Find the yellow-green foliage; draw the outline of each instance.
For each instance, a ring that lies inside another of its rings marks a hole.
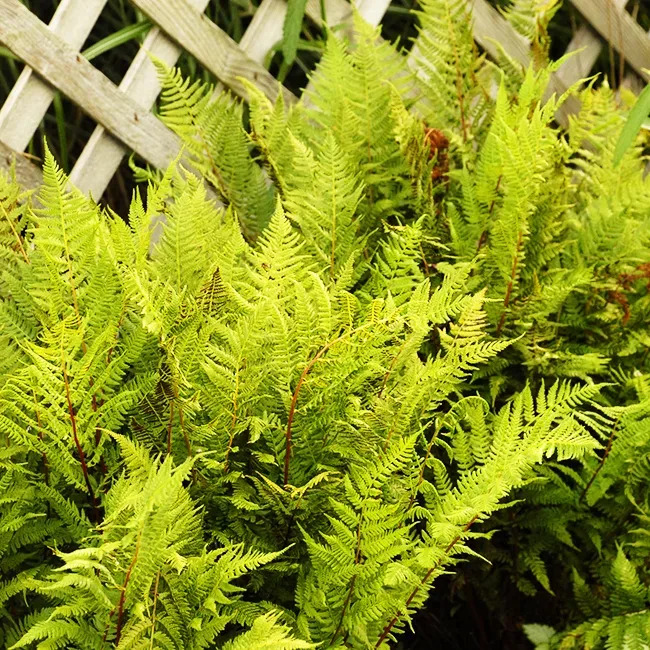
[[[624,118],[607,86],[582,90],[582,110],[563,133],[553,119],[564,98],[543,99],[555,65],[546,62],[545,23],[555,3],[518,2],[506,13],[518,29],[535,40],[538,57],[526,71],[490,62],[475,50],[465,2],[425,0],[418,14],[422,25],[409,62],[357,17],[353,46],[331,33],[308,96],[290,109],[249,87],[249,107],[158,65],[163,86],[161,117],[187,145],[177,165],[149,175],[146,193],[136,193],[125,221],[74,191],[50,154],[44,164],[44,184],[36,197],[24,196],[9,178],[0,180],[0,645],[10,648],[388,648],[452,570],[483,598],[497,637],[510,623],[512,584],[533,604],[516,620],[541,647],[642,648],[648,632],[648,548],[650,448],[649,305],[650,186],[639,147],[630,149],[619,166],[612,159]],[[536,619],[538,586],[561,602],[555,620]],[[441,129],[443,145],[434,148],[427,127]]]

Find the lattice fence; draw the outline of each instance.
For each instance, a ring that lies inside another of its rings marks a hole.
[[[263,0],[239,44],[203,14],[210,0],[129,0],[152,20],[153,26],[118,87],[81,55],[80,50],[108,0],[62,0],[49,25],[45,25],[18,0],[0,0],[0,42],[27,64],[0,110],[0,165],[9,165],[15,158],[17,173],[24,186],[37,186],[41,172],[21,155],[37,130],[58,88],[98,124],[71,172],[72,183],[97,198],[101,196],[125,154],[134,151],[154,167],[164,168],[178,155],[180,141],[151,111],[160,90],[148,51],[170,66],[176,62],[183,49],[191,54],[223,84],[243,97],[242,76],[256,83],[271,99],[281,91],[289,104],[298,98],[279,84],[261,63],[281,37],[286,7],[285,0]],[[558,71],[553,80],[553,89],[560,92],[589,74],[602,47],[608,42],[643,80],[650,81],[650,35],[645,33],[625,8],[627,0],[570,0],[586,21],[576,33],[567,50],[583,49]],[[499,13],[484,0],[467,0],[473,9],[475,41],[492,57],[500,44],[511,57],[525,66],[529,60],[530,44],[511,27]],[[368,23],[379,25],[391,0],[357,0],[356,7]],[[353,10],[346,0],[325,0],[326,14],[331,25],[350,24]],[[318,24],[321,16],[320,0],[308,0],[307,17]],[[570,103],[557,118],[565,122]]]

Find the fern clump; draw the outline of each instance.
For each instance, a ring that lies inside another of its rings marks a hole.
[[[477,364],[484,364],[510,344],[485,337],[484,295],[463,291],[471,266],[443,266],[438,287],[426,278],[415,286],[395,285],[397,301],[374,273],[354,292],[356,250],[340,268],[330,265],[286,216],[281,201],[254,246],[243,238],[232,209],[216,208],[197,179],[169,173],[149,189],[146,207],[135,197],[128,227],[66,188],[67,180],[49,156],[38,210],[29,211],[24,246],[26,260],[17,261],[13,276],[25,299],[14,307],[35,323],[14,339],[21,355],[3,377],[1,418],[8,438],[2,481],[15,483],[4,504],[6,525],[3,599],[16,607],[19,592],[32,592],[32,604],[6,628],[7,643],[17,648],[36,642],[96,647],[107,641],[124,648],[146,642],[174,647],[208,647],[231,625],[271,625],[281,619],[294,628],[293,648],[348,638],[357,646],[383,642],[422,601],[432,580],[464,548],[473,524],[487,517],[544,454],[580,455],[597,444],[565,406],[593,399],[597,388],[580,396],[559,384],[536,405],[529,391],[493,418],[479,405],[475,431],[486,453],[479,458],[461,457],[449,445],[445,464],[433,452],[456,425],[456,395]],[[378,251],[380,270],[411,250],[401,246],[399,230]],[[433,358],[418,356],[433,325],[440,328],[440,352]],[[153,219],[161,209],[166,216],[161,236],[150,252]],[[329,180],[340,178],[340,170],[326,157],[314,162]],[[359,203],[359,188],[348,184],[352,207]],[[254,570],[246,587],[231,583]],[[55,551],[45,563],[40,552],[49,546]],[[201,234],[197,246],[187,239]],[[73,601],[65,592],[75,586]]]
[[[484,610],[495,613],[494,637],[513,629],[551,647],[641,647],[647,626],[647,540],[650,431],[647,352],[649,186],[640,149],[630,149],[619,166],[612,157],[623,120],[607,87],[581,89],[582,110],[562,132],[553,119],[567,97],[545,97],[556,63],[549,62],[545,26],[555,3],[515,3],[505,15],[534,42],[535,60],[527,71],[480,56],[473,44],[464,2],[422,2],[420,32],[408,61],[358,18],[352,45],[332,32],[306,98],[290,108],[249,86],[249,112],[236,100],[158,65],[164,90],[160,116],[186,143],[181,159],[165,172],[140,170],[147,192],[136,192],[125,220],[78,193],[48,153],[38,196],[26,196],[8,177],[0,180],[0,346],[0,422],[4,443],[0,458],[0,640],[5,647],[76,648],[388,648],[430,599],[447,604],[470,580]],[[558,617],[538,619],[535,598],[562,598]]]

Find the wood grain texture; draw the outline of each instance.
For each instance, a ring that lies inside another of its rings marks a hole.
[[[345,0],[325,0],[325,13],[328,26],[336,26],[351,20],[353,13],[352,6]],[[322,25],[321,6],[321,0],[307,0],[306,13],[309,18],[318,26]]]
[[[562,66],[556,73],[561,82],[567,87],[581,79],[586,78],[590,73],[602,49],[604,42],[594,30],[587,25],[583,25],[576,32],[569,44],[565,53],[574,53]],[[621,10],[625,8],[627,0],[612,0],[616,9]]]
[[[367,22],[375,27],[379,25],[390,4],[391,0],[356,0],[356,6],[359,13]]]
[[[343,34],[337,29],[337,35],[353,38],[352,26],[354,14],[352,6],[345,0],[326,0],[326,17],[329,26],[344,26]],[[357,0],[356,7],[361,17],[374,27],[378,26],[390,4],[390,0]],[[318,24],[322,24],[320,13],[320,0],[308,0],[306,12]],[[311,77],[302,96],[302,102],[306,105],[312,105],[309,95],[313,90],[314,86]],[[317,13],[314,4],[318,7]]]
[[[154,166],[165,169],[180,149],[181,141],[152,114],[144,110],[133,100],[120,91],[115,85],[69,45],[53,33],[24,6],[17,0],[0,0],[0,41],[30,66],[44,79],[59,89],[93,118],[117,136],[120,140]]]
[[[565,53],[574,53],[562,66],[557,72],[557,75],[567,87],[576,81],[589,75],[597,58],[602,50],[603,41],[590,27],[583,25],[576,32],[569,44]]]
[[[353,39],[353,25],[354,9],[348,0],[325,0],[325,15],[327,24],[331,28],[337,28],[336,32],[339,37]],[[391,0],[356,0],[355,5],[358,12],[368,23],[374,26],[378,26]],[[318,26],[322,26],[321,0],[307,0],[306,15]],[[310,81],[306,89],[312,90],[312,85]],[[308,102],[308,98],[303,94],[304,100]]]
[[[621,83],[621,86],[630,90],[636,94],[636,95],[640,94],[645,86],[644,80],[632,72],[626,74]],[[650,160],[646,167],[646,174],[650,169]],[[647,34],[650,39],[650,29]]]
[[[530,59],[529,50],[530,46],[527,40],[515,30],[501,14],[484,0],[467,0],[473,12],[473,33],[475,39],[487,53],[494,58],[499,54],[499,44],[508,55],[525,67],[529,65]]]
[[[282,39],[284,21],[287,10],[287,6],[285,0],[263,0],[255,12],[250,24],[245,31],[240,41],[239,46],[247,55],[250,59],[258,64],[262,65],[273,46]]]
[[[149,55],[153,55],[169,66],[173,66],[177,61],[182,51],[178,45],[169,39],[159,27],[154,26],[147,34],[141,47],[119,85],[119,89],[128,95],[144,109],[150,111],[160,92],[160,86],[156,69],[152,63]],[[116,138],[101,123],[95,128],[70,174],[70,181],[86,194],[91,194],[96,200],[100,198],[128,150],[120,140]],[[190,0],[199,11],[203,11],[210,0]]]
[[[510,25],[508,21],[495,9],[484,0],[471,0],[474,19],[474,39],[493,57],[498,56],[499,44],[506,53],[525,68],[530,64],[530,43]],[[560,96],[582,77],[572,78],[567,75],[563,77],[555,73],[550,78],[546,95],[546,99],[553,94]],[[579,110],[580,105],[576,97],[569,97],[555,114],[556,121],[563,126],[567,126],[569,116]]]
[[[48,109],[53,98],[55,90],[35,75],[32,69],[26,66],[22,71],[0,110],[0,140],[13,149],[22,151],[26,148]],[[98,18],[107,0],[62,0],[57,9],[49,25],[49,29],[60,36],[76,51],[81,48]]]
[[[500,48],[509,56],[526,68],[530,62],[530,43],[513,28],[501,14],[484,0],[465,0],[472,17],[472,31],[474,39],[492,58],[497,58],[500,53]],[[409,66],[416,68],[420,51],[417,39],[408,57]]]
[[[345,23],[351,23],[353,18],[353,6],[346,0],[325,0],[325,11],[327,23],[330,27],[341,25]],[[366,21],[375,26],[379,24],[389,5],[391,0],[356,0],[354,3],[359,13],[363,16]],[[322,25],[321,8],[321,0],[308,0],[306,7],[306,14],[312,21],[318,25]]]
[[[643,70],[650,68],[650,38],[628,12],[615,6],[611,0],[570,0],[575,7],[601,36],[606,39],[617,52],[624,57],[628,64],[642,77],[647,81],[650,81],[650,74]]]
[[[118,89],[74,51],[80,48],[107,0],[62,0],[48,30],[16,0],[0,0],[0,39],[50,84],[43,81],[30,67],[26,67],[0,112],[0,139],[10,146],[0,150],[1,155],[26,146],[48,107],[56,86],[99,122],[72,173],[72,182],[99,198],[127,149],[131,148],[154,166],[165,167],[178,153],[180,141],[149,112],[160,90],[155,71],[148,57],[148,51],[172,66],[184,47],[236,93],[245,97],[246,91],[238,76],[254,81],[272,100],[280,90],[289,103],[297,99],[279,84],[262,66],[269,51],[281,38],[286,6],[285,0],[263,0],[239,46],[202,14],[209,0],[131,0],[159,26],[152,28]],[[626,0],[570,0],[594,27],[582,26],[573,38],[567,52],[583,49],[563,65],[551,81],[551,91],[559,93],[589,74],[603,44],[595,29],[647,80],[643,67],[650,67],[650,39],[624,9]],[[529,44],[486,0],[466,0],[473,10],[474,39],[494,58],[501,48],[524,67],[530,63]],[[347,0],[324,0],[329,25],[350,24],[354,13]],[[391,0],[357,0],[357,10],[371,24],[378,26]],[[317,24],[321,23],[321,0],[307,0],[307,16]],[[575,101],[561,109],[557,119],[566,124],[568,114],[577,108]],[[32,180],[35,166],[22,159]]]
[[[102,126],[98,125],[91,136],[71,173],[71,182],[85,193],[89,193],[97,199],[102,195],[128,149]],[[175,42],[169,39],[159,27],[153,27],[146,37],[141,49],[134,59],[119,87],[123,91],[127,93],[148,110],[152,107],[160,91],[156,69],[152,64],[148,54],[153,54],[171,67],[175,64],[182,50]],[[274,43],[282,37],[282,27],[287,8],[284,0],[263,0],[246,30],[239,44],[252,60],[261,64]],[[189,0],[198,11],[203,11],[210,0]]]
[[[187,0],[131,0],[132,4],[145,13],[173,39],[196,58],[221,81],[238,95],[246,98],[246,88],[240,78],[245,78],[254,83],[273,101],[277,96],[278,92],[282,92],[287,103],[293,103],[298,99],[289,91],[280,85],[274,77],[265,69],[246,55],[230,37],[203,14],[195,9]]]
[[[24,189],[36,189],[42,184],[42,173],[39,167],[26,158],[24,154],[15,150],[1,142],[0,143],[0,167],[9,170],[14,165],[16,179]]]
[[[528,66],[530,62],[530,43],[513,28],[501,14],[484,0],[465,0],[471,13],[472,25],[472,31],[474,39],[492,58],[497,58],[500,53],[500,48],[509,56],[524,67]],[[408,57],[409,65],[417,68],[417,60],[420,55],[417,39]]]

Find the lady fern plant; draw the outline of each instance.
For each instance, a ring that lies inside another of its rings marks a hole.
[[[582,91],[583,109],[565,134],[552,121],[564,98],[543,99],[555,65],[545,59],[543,20],[536,14],[537,57],[529,71],[487,61],[474,47],[463,1],[422,2],[420,34],[408,61],[359,19],[352,45],[331,34],[307,98],[293,107],[271,102],[251,86],[247,115],[239,102],[159,66],[164,91],[160,115],[186,143],[184,158],[165,172],[147,172],[146,194],[136,193],[125,221],[80,195],[48,154],[38,196],[24,196],[8,177],[1,180],[0,429],[5,443],[0,454],[0,639],[8,648],[388,648],[430,598],[450,599],[434,587],[452,571],[468,580],[483,575],[485,564],[467,559],[481,552],[494,566],[482,583],[500,594],[507,612],[511,585],[534,598],[535,585],[562,593],[565,614],[557,620],[515,619],[514,625],[548,623],[548,643],[581,648],[620,638],[639,639],[647,621],[643,545],[647,544],[648,390],[646,353],[648,189],[639,149],[631,149],[615,168],[612,153],[623,122],[607,89]],[[531,3],[517,3],[508,14],[514,25],[530,26]],[[587,607],[592,578],[602,576],[608,595]],[[564,559],[555,571],[546,568],[552,552]],[[611,572],[599,559],[615,558]]]
[[[3,481],[11,487],[4,502],[3,605],[11,617],[4,630],[9,647],[43,646],[204,647],[223,642],[241,626],[271,626],[289,648],[323,644],[379,645],[396,632],[425,597],[431,581],[465,549],[473,524],[487,517],[544,454],[579,455],[594,446],[593,438],[571,414],[572,405],[593,399],[598,389],[561,386],[535,396],[528,390],[493,417],[478,398],[455,397],[472,370],[509,346],[484,336],[484,296],[463,291],[470,266],[443,267],[438,288],[423,280],[400,305],[370,275],[366,291],[350,292],[354,269],[351,262],[332,278],[330,266],[317,272],[319,259],[285,215],[281,201],[254,246],[244,241],[232,211],[214,207],[199,181],[170,173],[148,191],[147,207],[136,197],[128,224],[103,213],[67,185],[67,179],[48,156],[38,210],[28,211],[29,224],[21,241],[26,257],[16,259],[11,282],[24,293],[7,294],[5,318],[17,329],[7,337],[16,347],[16,360],[3,376],[2,419],[7,441]],[[469,408],[484,452],[479,457],[450,441],[442,462],[434,452]],[[441,328],[440,354],[426,359],[418,355],[433,326]],[[162,234],[150,255],[151,221],[161,210],[167,215]]]

